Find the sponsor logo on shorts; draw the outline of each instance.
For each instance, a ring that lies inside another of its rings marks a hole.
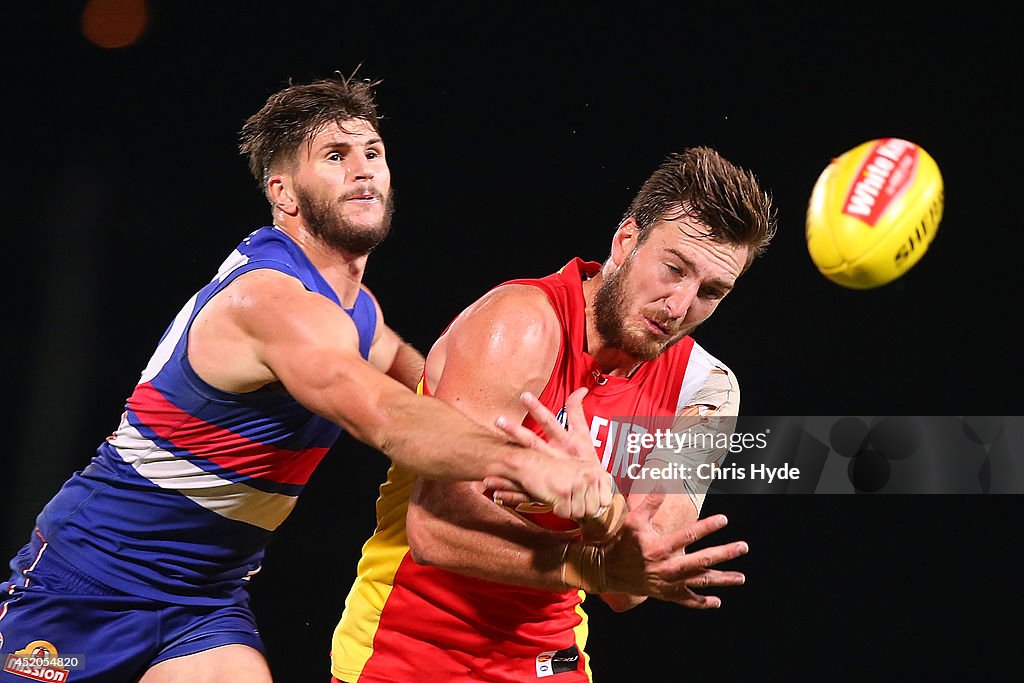
[[[43,640],[37,640],[29,643],[22,649],[7,655],[4,661],[3,672],[23,677],[30,680],[60,683],[70,680],[71,669],[81,668],[81,657],[77,655],[65,656],[59,655],[57,648],[50,642]]]
[[[539,654],[535,659],[536,675],[539,678],[553,676],[562,673],[579,671],[579,651],[576,644],[566,649],[555,651],[547,651]]]

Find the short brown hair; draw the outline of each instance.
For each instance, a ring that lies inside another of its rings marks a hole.
[[[307,84],[294,85],[289,81],[288,86],[271,95],[260,110],[246,120],[240,132],[240,152],[248,156],[250,171],[265,192],[266,180],[272,167],[280,161],[289,159],[302,144],[310,141],[327,125],[334,122],[340,125],[346,120],[357,119],[365,121],[379,134],[379,119],[372,89],[380,83],[355,78],[355,74],[345,78],[338,73],[336,77],[317,80]]]
[[[697,147],[669,155],[644,183],[633,200],[622,220],[632,217],[638,222],[640,242],[646,240],[652,226],[661,220],[673,220],[686,215],[710,228],[710,239],[749,247],[750,251],[745,268],[757,257],[763,254],[777,230],[777,216],[770,194],[761,188],[758,180],[752,173],[733,164],[709,147]]]

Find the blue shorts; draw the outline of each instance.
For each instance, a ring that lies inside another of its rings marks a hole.
[[[243,644],[265,652],[246,598],[230,606],[175,605],[132,596],[103,585],[77,569],[45,543],[36,530],[32,541],[22,548],[11,564],[13,570],[10,580],[0,584],[0,681],[24,683],[25,680],[70,681],[74,683],[135,681],[157,662],[230,644]]]

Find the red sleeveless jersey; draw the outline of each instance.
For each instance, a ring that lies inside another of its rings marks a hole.
[[[332,655],[334,675],[344,681],[506,681],[514,683],[551,675],[551,662],[561,662],[557,681],[589,681],[589,664],[583,649],[587,634],[582,591],[552,592],[502,584],[416,564],[409,553],[404,527],[412,476],[393,465],[378,502],[378,529],[365,546],[357,579],[347,599],[345,612],[336,630]],[[590,388],[583,403],[598,457],[625,490],[627,468],[642,456],[627,452],[626,437],[632,431],[669,427],[675,415],[705,383],[715,362],[688,336],[654,360],[643,364],[630,378],[605,376],[586,350],[585,304],[581,282],[599,270],[600,264],[574,259],[557,273],[540,279],[516,280],[503,283],[536,286],[545,292],[560,321],[562,338],[555,366],[539,399],[551,412],[560,413],[569,394],[583,386]],[[551,515],[530,515],[526,517],[552,529],[568,521]],[[528,417],[523,423],[541,435],[543,431]],[[421,392],[430,392],[422,381]]]

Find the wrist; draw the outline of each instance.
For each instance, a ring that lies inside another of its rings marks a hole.
[[[625,522],[628,511],[628,507],[625,497],[615,489],[611,505],[600,510],[597,515],[579,521],[582,531],[584,540],[589,543],[601,545],[608,542],[619,532]]]
[[[592,594],[598,594],[606,591],[607,579],[604,562],[604,551],[602,547],[574,540],[567,542],[563,551],[561,567],[561,582],[568,588],[580,589]]]
[[[530,473],[538,470],[536,463],[538,454],[531,449],[511,443],[506,441],[502,443],[498,450],[500,457],[495,458],[495,462],[491,469],[496,476],[500,476],[522,485],[524,482],[531,481]]]

